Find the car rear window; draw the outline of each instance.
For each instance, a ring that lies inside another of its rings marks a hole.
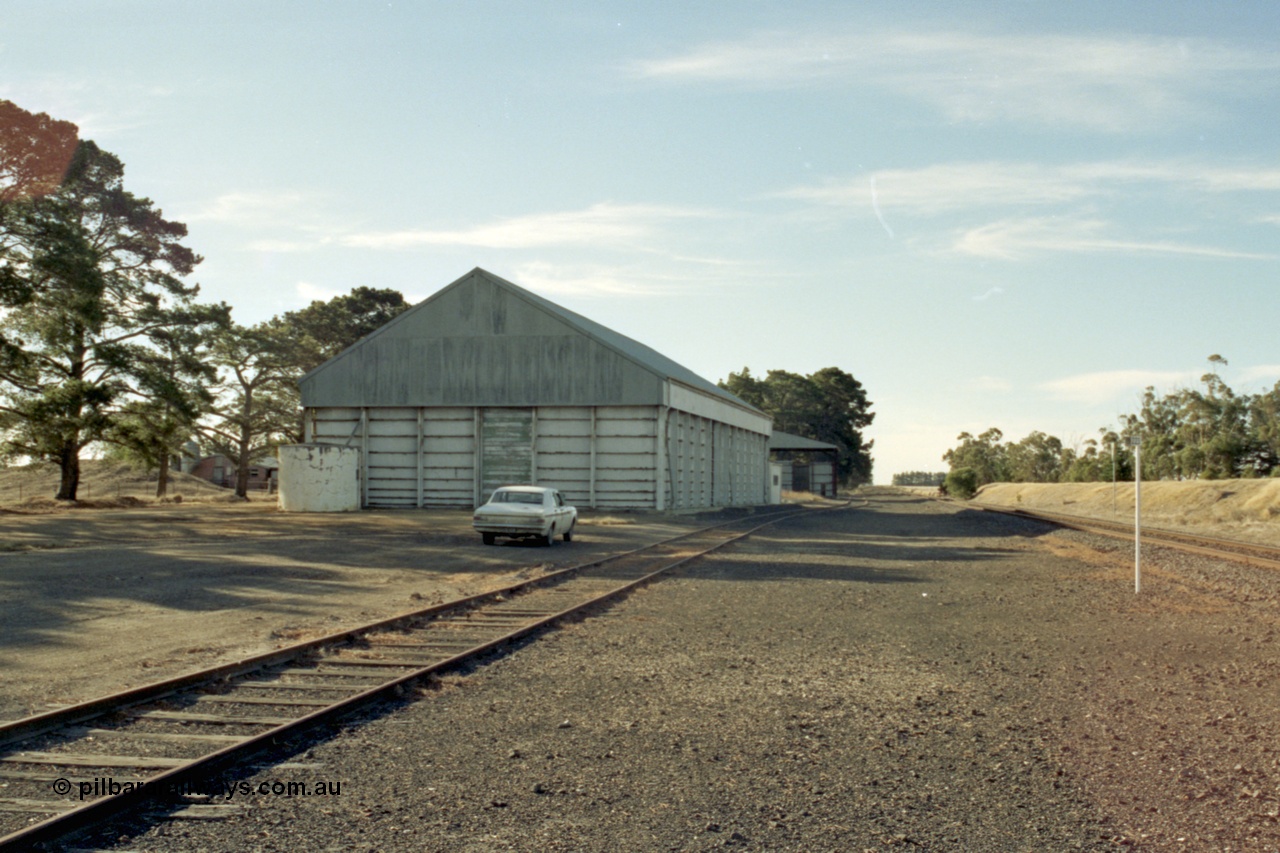
[[[526,503],[539,505],[543,503],[543,496],[538,493],[497,491],[491,500],[496,503]]]

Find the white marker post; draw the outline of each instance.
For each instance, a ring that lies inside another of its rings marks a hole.
[[[1113,517],[1118,514],[1117,507],[1117,464],[1116,443],[1114,439],[1111,443],[1112,466],[1113,476]]]
[[[1135,461],[1135,520],[1134,524],[1135,558],[1134,580],[1135,594],[1140,593],[1140,568],[1141,534],[1140,522],[1141,514],[1141,438],[1136,436],[1128,437],[1128,445],[1133,448]]]

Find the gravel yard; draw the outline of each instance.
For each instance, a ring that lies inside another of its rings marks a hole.
[[[468,511],[371,512],[339,515],[279,513],[269,504],[221,504],[0,515],[0,719],[13,719],[259,652],[491,588],[678,534],[698,520],[636,513],[618,519],[585,512],[577,540],[548,549],[517,543],[486,549],[472,530]]]
[[[243,810],[224,819],[116,826],[98,841],[119,850],[615,851],[620,850],[1035,850],[1272,851],[1280,849],[1276,636],[1280,578],[1152,548],[1141,597],[1133,595],[1131,554],[1116,543],[891,492],[871,491],[866,506],[787,522],[692,566],[599,615],[564,628],[471,671],[448,676],[395,708],[385,708],[300,749],[291,768],[265,768],[247,781],[339,781],[341,794],[322,797],[239,796]]]

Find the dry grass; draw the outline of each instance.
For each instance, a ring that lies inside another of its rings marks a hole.
[[[1171,482],[1143,482],[1142,487],[1142,516],[1145,523],[1173,529],[1182,528],[1224,536],[1280,544],[1280,479]],[[1082,483],[1078,484],[992,484],[982,487],[974,500],[1004,506],[1019,507],[1101,518],[1132,519],[1134,511],[1134,490],[1132,482],[1116,484],[1113,509],[1113,492],[1111,483]]]
[[[602,516],[598,517],[584,516],[580,516],[577,522],[578,525],[613,526],[633,525],[637,523],[635,519],[615,516]]]
[[[75,506],[81,508],[121,508],[190,501],[238,501],[232,491],[184,473],[171,471],[167,497],[155,499],[156,474],[135,468],[126,463],[84,459],[81,464],[81,481]],[[58,466],[48,463],[0,468],[0,505],[11,511],[28,512],[48,512],[68,508],[68,503],[54,500],[60,477]],[[251,499],[267,499],[264,494],[251,494]]]

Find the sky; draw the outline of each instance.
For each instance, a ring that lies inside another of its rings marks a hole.
[[[205,258],[192,277],[206,300],[228,302],[244,325],[364,286],[394,288],[416,303],[479,266],[663,352],[713,382],[743,368],[808,373],[833,365],[857,377],[873,402],[876,482],[906,470],[946,470],[942,456],[961,432],[997,427],[1011,440],[1042,429],[1073,447],[1137,408],[1146,385],[1162,393],[1197,385],[1213,353],[1228,359],[1220,374],[1237,392],[1256,393],[1280,381],[1280,9],[1275,0],[1124,2],[719,2],[238,2],[7,0],[0,7],[0,97],[67,121],[125,163],[125,186],[189,227],[187,245]]]

